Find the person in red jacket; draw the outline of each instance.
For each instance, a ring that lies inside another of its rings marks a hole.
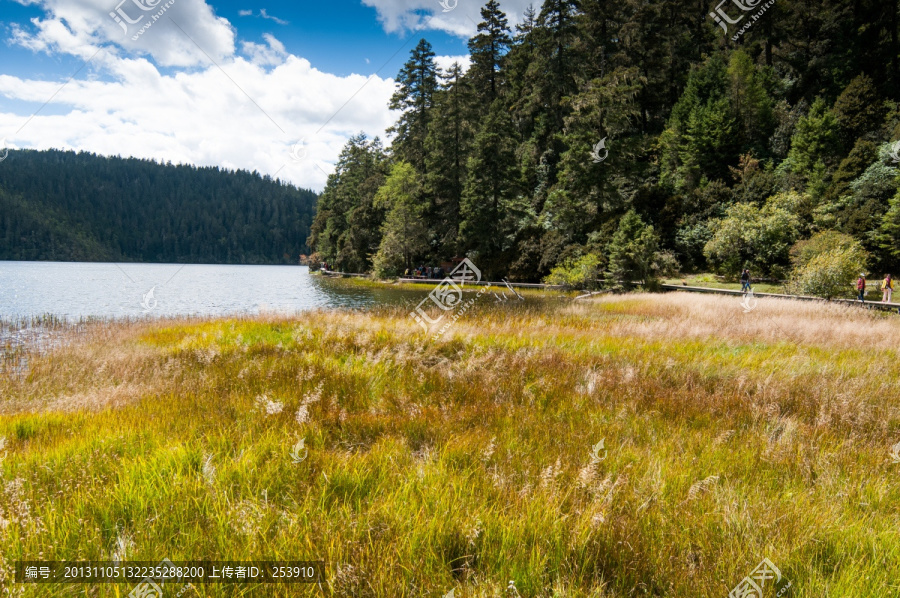
[[[866,282],[865,275],[861,273],[857,281],[858,300],[864,303],[865,299],[866,287]]]

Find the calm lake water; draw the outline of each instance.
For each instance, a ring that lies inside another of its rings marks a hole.
[[[312,276],[306,266],[267,266],[106,263],[0,262],[0,319],[19,318],[50,314],[71,320],[93,316],[111,318],[153,316],[254,314],[264,311],[294,312],[318,308],[341,307],[363,307],[379,303],[416,303],[420,294],[375,288],[369,289],[351,285],[345,281]]]

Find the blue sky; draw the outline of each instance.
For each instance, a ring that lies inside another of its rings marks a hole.
[[[474,0],[335,0],[323,2],[257,2],[190,0],[0,0],[0,148],[62,148],[175,162],[253,170],[320,191],[347,137],[359,132],[382,137],[398,116],[387,109],[396,74],[421,36],[431,41],[441,65],[468,61],[466,43],[480,19],[481,3]],[[514,24],[531,0],[507,0],[500,2]],[[15,167],[8,159],[0,167]]]
[[[306,58],[316,68],[342,76],[354,73],[372,74],[388,62],[382,74],[395,75],[406,58],[410,47],[421,37],[426,37],[440,55],[467,55],[466,37],[434,29],[416,32],[405,29],[387,32],[380,21],[375,7],[363,5],[359,0],[331,0],[327,2],[274,2],[261,9],[255,1],[221,2],[211,3],[217,15],[226,18],[237,30],[238,39],[259,42],[266,33],[274,34],[292,54]],[[0,31],[6,41],[0,49],[0,73],[25,77],[39,75],[50,76],[71,74],[70,68],[80,66],[80,61],[58,55],[40,54],[9,43],[12,24],[26,26],[32,18],[45,17],[45,11],[39,4],[23,5],[13,0],[0,0]],[[388,61],[410,36],[414,37],[405,51]],[[474,5],[469,14],[476,23],[479,19],[478,7]],[[245,11],[252,11],[254,16],[240,16]],[[261,18],[260,11],[264,11],[269,18]],[[111,9],[118,3],[109,1]],[[424,16],[428,11],[417,11]],[[441,7],[435,2],[436,10]]]

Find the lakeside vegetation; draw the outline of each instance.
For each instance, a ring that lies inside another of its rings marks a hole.
[[[454,596],[723,597],[765,557],[779,567],[795,598],[892,596],[900,573],[897,523],[900,489],[891,447],[900,439],[900,396],[893,388],[900,372],[896,346],[900,320],[842,306],[761,299],[755,311],[744,313],[739,298],[677,294],[612,296],[578,301],[536,298],[499,303],[485,296],[437,342],[432,342],[402,307],[209,320],[197,319],[83,323],[65,342],[42,353],[16,353],[27,367],[0,379],[0,590],[27,596],[69,596],[73,587],[12,585],[9,571],[15,559],[321,559],[327,562],[328,596]],[[186,591],[185,596],[320,596],[319,587],[207,585]],[[101,597],[127,595],[125,586],[101,585],[78,592]],[[290,454],[303,438],[309,457],[296,464]]]

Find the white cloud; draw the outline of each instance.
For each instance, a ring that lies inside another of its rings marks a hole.
[[[268,14],[267,9],[263,8],[264,9],[260,9],[260,14],[257,16],[264,19],[271,20],[275,22],[280,25],[286,25],[291,24],[287,21],[279,18]],[[253,16],[253,10],[239,10],[239,16]]]
[[[6,137],[10,147],[40,149],[63,148],[184,163],[253,170],[319,190],[348,137],[360,131],[380,136],[395,118],[386,107],[394,90],[393,79],[355,75],[341,77],[314,69],[307,60],[289,54],[282,43],[270,34],[264,35],[265,43],[243,42],[241,56],[234,53],[234,33],[229,23],[215,16],[210,9],[190,8],[201,21],[190,23],[183,14],[177,19],[186,32],[210,43],[206,49],[221,67],[216,66],[188,40],[194,54],[184,44],[185,34],[167,29],[161,18],[140,39],[144,53],[134,50],[129,41],[119,46],[107,42],[106,32],[77,21],[89,13],[86,0],[44,0],[49,16],[35,20],[27,31],[23,26],[13,30],[13,43],[41,52],[69,54],[93,60],[80,76],[63,86],[64,80],[27,79],[0,74],[0,97],[31,103],[33,111],[52,98],[49,109],[28,122],[28,114],[0,113],[0,138]],[[298,162],[291,159],[292,146],[305,138],[309,157]],[[151,58],[164,67],[190,62],[194,68],[163,73]],[[190,7],[199,0],[175,0],[175,6]],[[5,160],[0,167],[14,167],[14,160]],[[113,30],[119,27],[107,16]],[[179,59],[179,51],[191,57]]]
[[[271,34],[266,33],[263,36],[266,41],[266,45],[258,44],[251,42],[242,42],[242,50],[245,55],[249,57],[251,62],[258,66],[273,66],[283,63],[288,56],[284,45]]]
[[[61,52],[89,58],[100,44],[117,43],[125,51],[151,56],[157,64],[167,67],[184,67],[208,64],[207,54],[217,60],[233,55],[235,48],[235,33],[228,20],[216,16],[212,8],[202,0],[72,0],[22,0],[27,3],[41,6],[47,13],[45,18],[32,19],[33,30],[29,31],[18,25],[13,26],[12,42],[33,50],[51,53]],[[154,26],[136,40],[131,39],[139,29],[152,21]],[[163,6],[171,2],[160,17]]]
[[[445,0],[443,5],[440,0],[362,0],[363,4],[375,8],[385,31],[389,33],[427,29],[440,30],[463,37],[469,37],[475,34],[478,24],[481,20],[480,10],[486,2],[482,0]],[[521,22],[526,8],[531,4],[539,13],[543,0],[505,0],[500,3],[501,8],[507,15],[511,27]],[[446,13],[444,6],[450,9]]]
[[[267,10],[263,8],[264,9],[260,9],[260,16],[264,19],[272,20],[273,21],[280,25],[287,25],[290,23],[277,17],[273,16],[267,14]]]
[[[471,64],[471,59],[469,55],[459,55],[455,56],[435,56],[434,60],[436,64],[443,72],[447,72],[454,63],[459,63],[463,72],[466,72],[469,68]]]

